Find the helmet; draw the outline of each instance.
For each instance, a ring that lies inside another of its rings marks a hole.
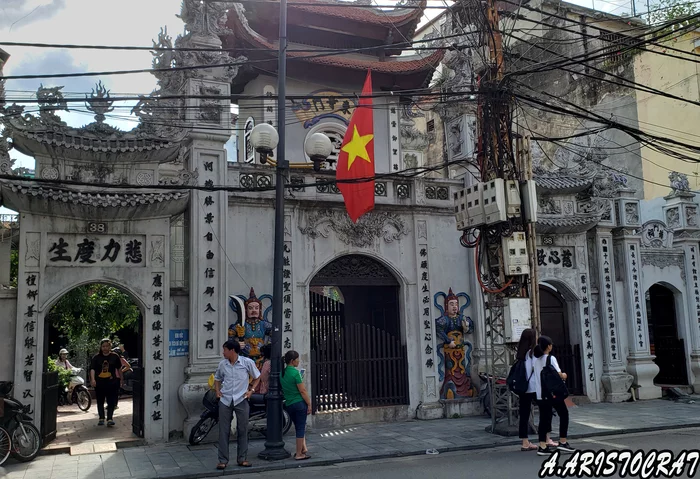
[[[59,351],[59,355],[65,354],[67,355],[69,354],[67,350],[64,348]]]

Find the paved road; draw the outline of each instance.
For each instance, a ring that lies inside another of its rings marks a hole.
[[[474,477],[482,479],[500,479],[506,477],[524,479],[537,478],[539,469],[546,458],[539,457],[534,453],[519,452],[511,447],[501,447],[488,450],[448,453],[433,456],[427,455],[393,459],[353,462],[331,466],[302,468],[297,474],[289,470],[248,474],[234,477],[265,479],[288,479],[292,477],[300,477],[304,479],[332,479],[336,478],[349,479],[363,479],[371,477],[380,477],[384,479],[432,479]],[[682,450],[700,449],[700,428],[650,433],[632,434],[580,440],[575,444],[576,448],[595,451],[629,449],[633,451],[640,449],[646,451],[668,449],[677,455]],[[689,477],[687,465],[683,474],[675,477]],[[618,473],[608,477],[620,478]],[[695,475],[700,478],[700,470]],[[628,477],[643,477],[639,475]]]

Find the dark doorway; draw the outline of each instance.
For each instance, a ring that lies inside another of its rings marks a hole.
[[[541,329],[541,334],[548,336],[552,339],[554,345],[552,353],[556,358],[562,371],[566,372],[568,377],[566,381],[570,394],[575,395],[584,395],[581,366],[580,344],[571,344],[566,305],[560,294],[547,287],[540,286],[539,290]]]
[[[686,358],[684,340],[678,338],[676,308],[674,294],[671,290],[663,286],[657,284],[652,286],[646,293],[648,326],[649,330],[650,350],[651,354],[656,356],[655,362],[659,368],[659,372],[653,383],[664,385],[688,385]]]
[[[408,404],[408,389],[406,347],[401,340],[401,327],[399,310],[399,282],[383,265],[371,258],[360,255],[349,255],[340,258],[323,268],[312,281],[310,289],[311,319],[311,350],[312,404],[314,413],[361,407],[384,406]]]

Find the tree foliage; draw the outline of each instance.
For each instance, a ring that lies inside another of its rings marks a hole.
[[[649,23],[652,25],[660,25],[678,19],[681,21],[668,27],[669,30],[674,31],[682,27],[689,25],[690,20],[680,20],[697,13],[698,7],[696,2],[690,2],[686,0],[659,0],[658,4],[654,4],[649,14]],[[697,22],[697,19],[692,21]]]
[[[97,354],[100,338],[113,338],[115,332],[125,328],[135,328],[140,314],[138,307],[127,294],[116,288],[100,284],[93,284],[78,287],[70,291],[59,300],[51,310],[47,318],[60,332],[68,338],[70,350],[74,353],[81,364],[91,355]]]
[[[18,270],[19,256],[19,252],[17,248],[12,248],[11,251],[10,275],[10,285],[16,287],[17,285]]]

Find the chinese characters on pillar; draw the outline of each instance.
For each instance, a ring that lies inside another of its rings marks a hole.
[[[399,125],[399,116],[397,108],[393,103],[389,111],[389,134],[391,142],[390,148],[392,168],[395,172],[399,170],[400,147],[399,138],[400,134]]]
[[[603,307],[606,311],[602,318],[605,318],[603,327],[607,326],[609,333],[609,345],[611,353],[611,361],[619,361],[619,345],[616,330],[613,289],[614,283],[612,279],[610,259],[612,259],[609,247],[609,242],[607,238],[602,238],[601,243],[603,275],[603,284],[604,298]]]
[[[164,391],[162,390],[163,384],[163,369],[164,357],[163,350],[165,342],[164,331],[164,297],[163,293],[164,283],[164,274],[160,273],[154,273],[152,284],[152,304],[151,302],[152,315],[149,334],[149,346],[151,346],[152,356],[147,362],[152,368],[152,381],[150,394],[145,397],[152,397],[152,410],[151,419],[154,421],[162,420],[162,406]]]
[[[48,247],[48,266],[78,266],[82,267],[101,266],[145,266],[144,256],[145,252],[145,236],[114,235],[110,236],[98,235],[99,236],[70,234],[56,235],[49,234],[47,243]]]
[[[293,283],[291,271],[292,271],[291,264],[291,242],[287,241],[284,244],[283,273],[283,288],[282,292],[283,296],[283,321],[284,327],[283,332],[284,336],[283,349],[292,349],[292,325],[293,313],[292,300],[293,296],[292,291],[292,285]]]
[[[692,273],[693,287],[695,302],[696,312],[698,324],[700,325],[700,289],[698,285],[698,270],[696,264],[696,250],[695,246],[690,246]]]
[[[581,290],[582,316],[584,327],[584,337],[583,342],[585,346],[585,361],[587,370],[587,374],[589,381],[595,381],[595,373],[593,363],[593,349],[592,342],[590,309],[589,294],[589,286],[587,282],[587,276],[583,273],[580,277],[581,283]]]
[[[629,244],[629,259],[633,296],[634,314],[636,327],[635,336],[636,334],[635,343],[636,349],[641,350],[645,349],[643,326],[642,307],[640,297],[640,288],[637,249],[635,244]]]
[[[34,403],[29,399],[34,399],[36,395],[35,385],[36,381],[35,372],[38,353],[37,338],[37,331],[38,313],[37,309],[38,301],[39,273],[34,272],[26,274],[26,297],[24,303],[20,324],[22,328],[24,343],[16,346],[23,348],[23,362],[18,366],[23,368],[22,379],[15,389],[22,392],[22,399],[26,400],[25,403]],[[33,409],[28,413],[33,414]],[[19,300],[18,304],[23,303]]]
[[[214,349],[214,343],[217,336],[217,326],[220,291],[218,291],[219,275],[225,273],[216,269],[220,250],[214,246],[216,244],[214,231],[219,227],[217,214],[218,208],[217,202],[219,198],[211,191],[200,192],[199,198],[202,214],[200,219],[201,225],[201,231],[205,232],[200,258],[202,258],[203,274],[200,291],[201,297],[199,302],[201,306],[200,313],[202,319],[199,327],[205,327],[201,334],[205,351]],[[202,178],[207,186],[213,186],[215,178],[214,156],[201,155],[203,170]]]
[[[425,355],[425,367],[432,369],[434,366],[434,346],[433,329],[430,311],[431,310],[428,256],[428,244],[418,244],[418,259],[419,263],[418,274],[418,284],[420,288],[419,297],[421,298],[419,307],[421,312],[421,316],[423,326],[421,335],[424,343],[423,351]]]

